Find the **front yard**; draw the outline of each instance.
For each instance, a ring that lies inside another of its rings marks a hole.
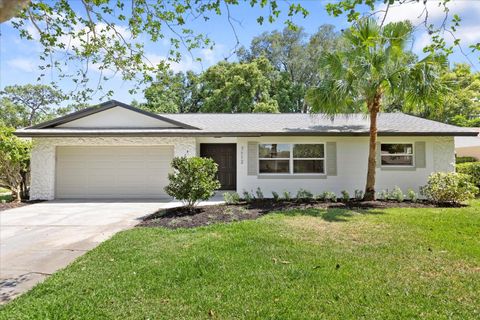
[[[306,208],[268,214],[257,219],[190,229],[136,228],[118,234],[29,292],[0,309],[0,319],[117,319],[208,319],[259,318],[292,319],[347,318],[384,319],[388,318],[471,319],[480,318],[480,202],[476,200],[470,208],[415,208],[360,210]]]

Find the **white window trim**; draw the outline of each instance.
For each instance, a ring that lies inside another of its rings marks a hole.
[[[257,162],[257,174],[263,176],[280,175],[303,176],[312,176],[310,175],[325,176],[326,174],[326,162],[327,156],[326,143],[322,142],[303,142],[299,143],[285,142],[259,142],[258,144],[257,153],[258,157]],[[302,144],[319,144],[323,145],[324,157],[322,158],[293,158],[293,146]],[[259,153],[260,155],[260,145],[265,145],[268,144],[284,144],[290,146],[290,158],[260,158]],[[294,160],[323,160],[323,172],[319,173],[293,173],[294,167]],[[289,160],[289,173],[260,173],[260,160]]]
[[[381,167],[390,168],[397,168],[395,167],[402,168],[406,168],[404,167],[410,168],[415,167],[415,143],[411,142],[380,142],[380,151],[379,149],[380,155],[380,165]],[[412,146],[412,153],[410,154],[405,153],[399,154],[388,154],[382,155],[381,150],[382,145],[384,145],[384,144],[388,145],[389,144],[407,144]],[[410,165],[386,165],[382,164],[382,157],[384,156],[411,156],[412,158],[412,164]]]

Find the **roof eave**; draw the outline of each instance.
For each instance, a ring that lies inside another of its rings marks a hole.
[[[163,137],[228,137],[249,137],[272,136],[368,136],[370,132],[204,132],[123,132],[119,131],[113,132],[43,132],[39,131],[33,132],[29,132],[29,130],[23,130],[13,133],[19,137],[61,137],[116,137],[120,136],[131,137]],[[476,136],[475,133],[469,132],[379,132],[377,136]]]

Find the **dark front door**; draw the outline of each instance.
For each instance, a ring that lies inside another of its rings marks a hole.
[[[236,190],[236,144],[200,144],[200,156],[212,158],[218,165],[218,180],[220,181],[222,190]]]

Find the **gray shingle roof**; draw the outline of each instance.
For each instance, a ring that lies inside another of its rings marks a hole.
[[[334,117],[318,114],[260,114],[256,113],[242,114],[162,114],[161,116],[178,122],[187,124],[198,129],[172,128],[133,128],[125,129],[117,128],[113,129],[103,128],[30,128],[17,130],[17,136],[88,136],[111,135],[170,136],[249,136],[272,135],[342,135],[346,136],[355,135],[368,135],[369,129],[369,117],[363,114],[338,115]],[[471,136],[477,134],[472,129],[458,127],[400,113],[381,113],[378,117],[378,135],[418,135],[441,136]]]
[[[342,135],[346,136],[357,135],[369,135],[369,118],[364,114],[350,114],[338,115],[334,117],[321,114],[264,114],[258,113],[228,114],[224,113],[210,114],[199,113],[191,114],[155,114],[141,110],[114,100],[113,100],[49,121],[28,128],[16,130],[16,134],[23,137],[46,136],[117,136],[121,135],[136,136],[249,136],[272,135]],[[378,117],[378,135],[419,135],[442,136],[475,136],[476,132],[472,129],[458,127],[400,113],[381,113]],[[177,127],[159,128],[63,128],[58,125],[91,115],[114,107],[120,107],[177,125]]]
[[[264,114],[246,113],[244,114],[167,114],[166,117],[188,124],[209,132],[270,133],[297,134],[305,133],[312,134],[365,134],[369,132],[369,117],[364,114],[344,114],[333,117],[322,114]],[[447,134],[451,135],[460,134],[470,134],[472,130],[408,115],[401,113],[381,113],[378,117],[378,134]]]

